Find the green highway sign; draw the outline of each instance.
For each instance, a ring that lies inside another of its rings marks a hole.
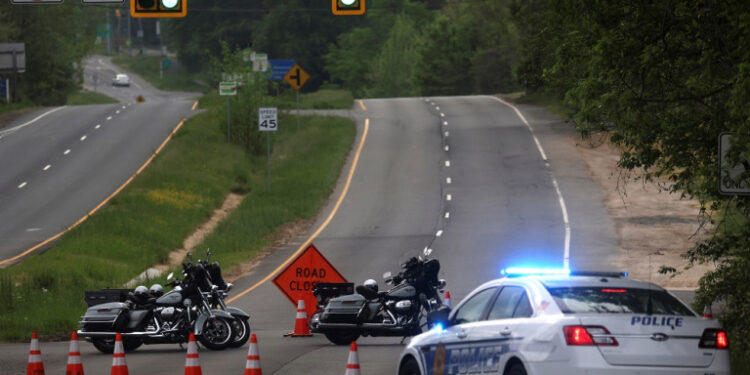
[[[220,88],[219,86],[220,96],[232,96],[236,95],[237,91],[237,83],[235,82],[220,82]]]

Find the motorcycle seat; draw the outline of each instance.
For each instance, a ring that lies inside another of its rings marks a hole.
[[[379,293],[376,291],[362,285],[360,285],[356,287],[356,292],[361,295],[367,300],[371,300],[376,299],[379,297]]]

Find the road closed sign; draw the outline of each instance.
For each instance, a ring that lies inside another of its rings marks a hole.
[[[290,301],[295,307],[300,299],[304,300],[308,318],[318,310],[316,306],[317,302],[312,292],[315,285],[320,282],[343,283],[348,282],[331,264],[312,243],[272,281]]]

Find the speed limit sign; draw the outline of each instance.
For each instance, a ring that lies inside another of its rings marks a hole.
[[[259,131],[277,131],[278,127],[277,108],[259,108],[259,121],[258,119],[259,127]]]

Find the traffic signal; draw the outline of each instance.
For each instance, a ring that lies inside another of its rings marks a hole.
[[[363,15],[365,12],[365,0],[332,0],[332,10],[333,14],[338,15]]]
[[[130,9],[132,17],[137,18],[176,18],[185,17],[187,13],[187,0],[130,0],[131,4]]]

